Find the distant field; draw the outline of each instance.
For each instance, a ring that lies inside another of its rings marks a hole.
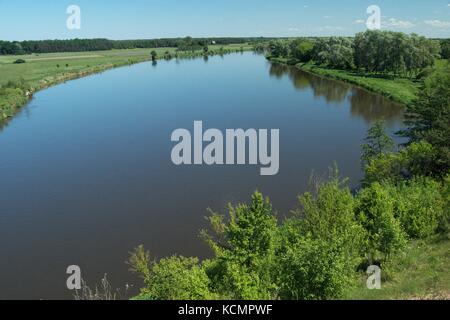
[[[160,58],[167,52],[173,55],[176,51],[176,48],[160,48],[154,49],[148,48],[146,49],[131,49],[104,51],[38,54],[14,56],[0,56],[0,87],[5,87],[8,83],[8,88],[0,88],[0,122],[5,119],[14,115],[17,110],[28,101],[27,92],[31,93],[61,82],[99,72],[112,68],[136,63],[151,60],[151,51],[155,50]],[[234,45],[215,45],[209,46],[209,51],[213,53],[218,53],[221,48],[228,52],[239,50],[251,50],[251,45],[236,44]],[[17,59],[23,59],[27,63],[19,64],[13,64]],[[189,51],[185,53],[180,53],[180,57],[192,55]],[[201,55],[201,51],[196,53]]]

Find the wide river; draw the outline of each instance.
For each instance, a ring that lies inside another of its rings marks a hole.
[[[297,206],[296,196],[307,190],[312,171],[321,177],[335,161],[342,175],[350,178],[350,186],[357,186],[362,176],[360,161],[360,148],[367,130],[376,119],[386,118],[390,132],[394,132],[402,126],[402,108],[381,97],[346,84],[314,76],[289,67],[269,64],[263,56],[247,53],[202,59],[159,62],[156,66],[146,63],[121,68],[56,86],[40,92],[16,117],[0,130],[0,298],[66,299],[73,297],[66,287],[66,268],[70,265],[81,266],[83,278],[93,285],[106,274],[114,288],[124,288],[126,284],[139,286],[139,280],[130,273],[125,262],[129,251],[143,243],[155,259],[174,254],[207,257],[211,253],[197,234],[206,225],[207,208],[224,213],[228,203],[247,201],[255,190],[259,190],[271,198],[274,207],[281,216],[287,214]],[[171,133],[178,128],[193,130],[194,120],[202,120],[204,128],[233,129],[280,129],[280,170],[277,176],[259,176],[259,166],[175,166],[171,160]]]

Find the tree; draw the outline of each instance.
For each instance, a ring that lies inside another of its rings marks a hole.
[[[435,59],[439,53],[439,43],[414,34],[408,35],[398,32],[370,30],[365,32],[356,34],[354,41],[354,61],[356,68],[372,73],[391,74],[398,76],[402,75],[411,77],[416,76],[428,67],[433,66]]]
[[[280,40],[276,40],[278,41],[271,41],[269,45],[270,54],[274,57],[287,57],[289,53],[289,49],[285,42]]]
[[[366,143],[362,145],[362,154],[361,158],[364,166],[373,158],[387,152],[393,151],[394,143],[393,139],[388,135],[386,133],[386,129],[384,121],[377,121],[369,130],[366,138],[365,139]]]
[[[394,201],[394,213],[401,223],[402,227],[410,238],[423,239],[431,236],[435,234],[440,224],[445,218],[444,212],[445,210],[445,205],[440,191],[441,187],[439,183],[430,178],[424,177],[415,177],[408,181],[403,181],[397,185],[388,185],[387,190],[391,194]]]
[[[425,80],[418,98],[413,104],[408,106],[405,117],[406,121],[407,129],[402,132],[403,135],[411,139],[411,142],[417,142],[423,140],[429,143],[436,151],[436,157],[433,164],[433,174],[439,176],[443,176],[447,174],[450,168],[450,67],[448,66],[442,70],[437,72]]]
[[[310,192],[305,193],[299,198],[300,208],[294,212],[294,217],[286,221],[281,228],[280,243],[277,255],[280,262],[278,284],[280,288],[280,299],[332,299],[339,298],[352,281],[353,274],[361,260],[361,244],[364,237],[364,229],[355,221],[354,211],[355,201],[344,181],[339,178],[337,168],[331,174],[331,180],[327,182],[318,184],[314,193]]]
[[[151,55],[152,61],[156,61],[157,59],[158,54],[157,53],[154,49],[152,52],[151,50]]]
[[[290,50],[291,54],[293,57],[301,62],[307,62],[311,60],[313,54],[314,42],[313,42],[309,40],[305,40],[299,39],[300,40],[295,40],[291,42],[290,46]]]
[[[350,39],[342,37],[331,37],[327,39],[321,39],[316,42],[312,50],[313,59],[318,63],[325,65],[332,68],[345,69],[351,69],[353,66],[353,51],[352,42]]]
[[[241,204],[235,207],[229,206],[229,221],[222,215],[214,213],[208,218],[214,235],[210,235],[206,230],[201,233],[215,254],[216,258],[210,265],[207,272],[212,280],[212,286],[218,291],[233,299],[270,299],[274,297],[274,287],[272,273],[272,266],[274,262],[275,238],[277,230],[277,221],[268,198],[264,198],[261,193],[257,192],[252,196],[251,204]]]
[[[401,228],[400,222],[394,217],[394,202],[393,198],[383,185],[377,182],[362,190],[358,195],[355,213],[358,220],[367,232],[367,241],[366,241],[369,264],[373,264],[377,256],[377,253],[381,253],[384,260],[388,260],[389,256],[405,246],[406,242],[405,235]]]

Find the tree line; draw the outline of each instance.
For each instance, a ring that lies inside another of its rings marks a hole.
[[[200,49],[207,45],[215,44],[222,45],[252,43],[263,41],[267,41],[267,38],[199,38],[185,37],[185,38],[138,40],[119,40],[97,39],[83,39],[61,40],[49,40],[12,42],[6,41],[0,41],[0,55],[16,55],[38,53],[77,52],[92,51],[97,51],[118,49],[153,48],[170,47],[174,47],[184,51]]]
[[[312,38],[289,40],[275,40],[270,42],[267,48],[271,56],[292,59],[297,62],[307,62],[311,61],[331,68],[361,71],[378,74],[388,74],[412,77],[417,77],[429,67],[433,66],[435,59],[439,57],[448,58],[449,54],[449,40],[433,40],[414,34],[408,35],[400,32],[384,31],[367,31],[362,33],[358,33],[354,38],[346,37]]]

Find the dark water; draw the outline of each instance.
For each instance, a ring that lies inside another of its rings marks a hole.
[[[156,67],[148,63],[118,69],[54,87],[37,94],[31,103],[0,132],[0,298],[70,298],[72,294],[65,289],[67,266],[75,264],[82,268],[83,277],[91,283],[99,281],[106,272],[113,286],[123,288],[126,282],[140,284],[128,271],[124,262],[133,247],[143,243],[155,258],[173,254],[206,256],[210,253],[197,234],[204,225],[208,207],[222,212],[229,202],[247,201],[252,192],[258,189],[270,196],[277,211],[283,215],[296,206],[296,195],[305,190],[312,170],[322,175],[334,161],[338,163],[342,174],[351,178],[351,184],[356,185],[361,177],[359,160],[361,143],[369,126],[375,119],[386,118],[392,132],[401,127],[402,109],[383,98],[345,84],[313,76],[291,68],[270,64],[261,56],[246,53],[208,59],[161,62]],[[259,175],[259,167],[248,166],[198,167],[177,167],[172,164],[170,135],[176,128],[192,128],[194,120],[202,120],[205,128],[257,128],[280,128],[280,172],[277,176],[263,177]]]

